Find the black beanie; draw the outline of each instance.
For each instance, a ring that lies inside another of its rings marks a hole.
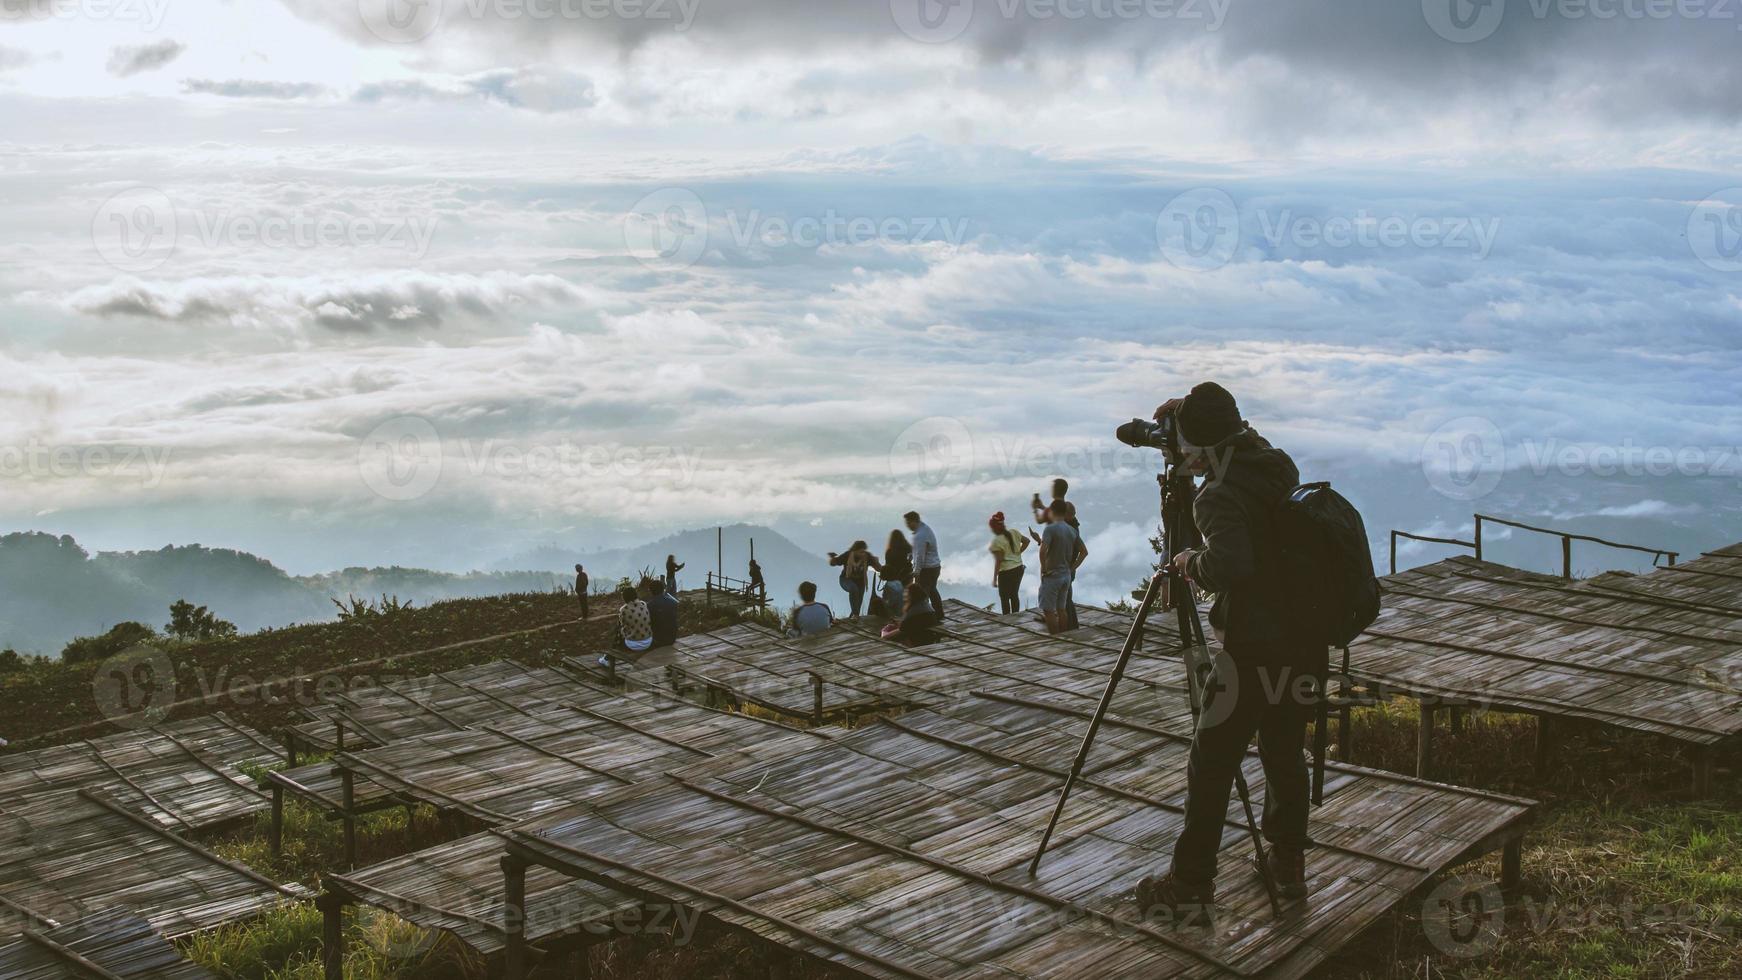
[[[1180,433],[1188,443],[1201,447],[1212,446],[1239,432],[1243,424],[1235,399],[1225,388],[1213,382],[1204,382],[1194,387],[1177,410],[1177,416]]]

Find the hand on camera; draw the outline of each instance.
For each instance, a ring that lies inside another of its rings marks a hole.
[[[1179,397],[1168,399],[1156,411],[1153,417],[1155,421],[1159,422],[1166,416],[1177,410],[1185,399]]]
[[[1194,551],[1188,549],[1179,553],[1174,557],[1173,562],[1175,569],[1181,578],[1190,581],[1189,568],[1189,563],[1194,554]]]

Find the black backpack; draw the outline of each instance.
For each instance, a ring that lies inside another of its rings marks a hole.
[[[1277,522],[1286,577],[1285,591],[1291,596],[1298,620],[1313,637],[1332,647],[1344,647],[1375,621],[1379,613],[1381,590],[1375,574],[1364,523],[1357,509],[1325,481],[1296,486],[1282,503]]]

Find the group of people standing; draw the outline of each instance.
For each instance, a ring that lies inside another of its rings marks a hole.
[[[830,552],[830,566],[840,568],[839,585],[847,597],[851,618],[859,618],[871,588],[870,573],[878,572],[882,588],[871,604],[873,613],[882,612],[893,620],[887,634],[910,640],[929,636],[945,618],[945,607],[938,586],[943,566],[937,536],[916,511],[903,516],[911,541],[899,528],[891,531],[881,557],[872,552],[865,540],[855,540],[844,552]],[[1052,502],[1043,502],[1037,493],[1031,503],[1035,520],[1043,529],[1030,528],[1027,537],[1009,528],[1003,511],[993,514],[987,524],[993,536],[988,549],[993,559],[993,583],[999,594],[1002,614],[1016,613],[1022,610],[1021,587],[1027,569],[1025,554],[1030,545],[1038,546],[1041,570],[1040,607],[1050,633],[1078,628],[1071,587],[1077,569],[1088,556],[1074,505],[1067,500],[1069,485],[1063,478],[1052,481]],[[793,627],[797,633],[821,632],[833,624],[832,610],[815,600],[816,584],[807,582],[800,586],[801,610],[811,628]]]
[[[851,618],[860,618],[871,590],[871,572],[876,571],[882,584],[870,604],[873,615],[881,611],[892,620],[883,632],[884,637],[916,645],[934,641],[936,628],[944,619],[944,606],[937,587],[943,565],[936,535],[916,511],[903,516],[911,541],[899,528],[891,531],[881,557],[873,553],[865,540],[856,540],[843,552],[830,552],[829,565],[840,568],[839,585],[847,595]],[[802,604],[794,615],[793,632],[806,635],[824,631],[834,624],[827,606],[815,601],[816,585],[807,581],[799,587]]]

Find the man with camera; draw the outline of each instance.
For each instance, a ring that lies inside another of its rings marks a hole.
[[[1180,464],[1205,481],[1192,500],[1192,518],[1204,541],[1171,557],[1172,573],[1216,597],[1208,619],[1223,647],[1208,683],[1190,752],[1185,822],[1167,874],[1147,877],[1138,886],[1137,899],[1147,914],[1191,915],[1213,906],[1217,859],[1233,781],[1255,734],[1266,778],[1262,830],[1269,844],[1267,864],[1282,898],[1302,898],[1310,780],[1303,754],[1307,721],[1312,717],[1315,678],[1324,675],[1326,651],[1294,613],[1279,538],[1279,507],[1299,481],[1298,469],[1286,453],[1272,446],[1242,419],[1232,394],[1208,381],[1157,409],[1155,430],[1175,442]]]

